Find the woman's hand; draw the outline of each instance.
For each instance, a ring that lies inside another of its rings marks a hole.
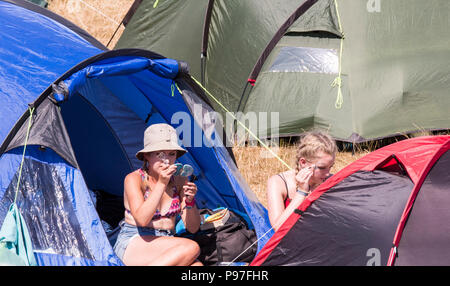
[[[197,192],[197,186],[192,182],[186,181],[182,188],[184,196],[186,197],[185,201],[189,203],[193,200]]]
[[[197,232],[199,229],[201,220],[199,212],[195,204],[195,196],[197,192],[197,187],[194,182],[189,182],[186,177],[182,177],[185,179],[184,185],[183,183],[180,196],[183,198],[184,196],[184,205],[181,216],[184,223],[188,232],[193,233]]]
[[[177,168],[175,165],[163,164],[161,164],[158,168],[158,182],[159,182],[167,186],[170,180],[170,179],[175,172]]]
[[[310,188],[310,186],[309,182],[314,173],[315,165],[311,165],[313,166],[306,167],[302,169],[296,174],[295,178],[297,185],[297,187],[306,192],[308,192]]]

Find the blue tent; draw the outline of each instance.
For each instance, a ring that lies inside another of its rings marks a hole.
[[[181,141],[188,151],[179,161],[194,166],[195,181],[199,189],[197,204],[199,208],[228,207],[246,213],[260,238],[270,229],[267,212],[250,189],[237,169],[232,153],[223,143],[221,134],[214,127],[214,122],[204,121],[204,115],[213,111],[203,91],[188,74],[188,67],[183,63],[148,51],[132,49],[110,51],[78,27],[45,9],[25,1],[0,1],[0,39],[2,46],[0,53],[0,168],[0,222],[2,222],[14,197],[25,143],[27,141],[17,200],[17,204],[30,232],[34,252],[38,265],[123,265],[114,253],[109,242],[91,191],[100,189],[104,196],[122,197],[124,175],[142,166],[134,155],[142,146],[143,131],[149,124],[164,122],[171,124],[179,131]],[[262,248],[270,234],[259,241],[258,250]],[[199,146],[198,133],[204,139]]]

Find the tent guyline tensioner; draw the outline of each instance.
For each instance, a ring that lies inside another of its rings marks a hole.
[[[337,0],[334,0],[336,11],[338,22],[339,27],[339,31],[341,34],[340,46],[339,59],[339,70],[338,75],[334,80],[331,85],[333,87],[338,87],[338,93],[336,98],[335,107],[337,109],[341,109],[343,103],[342,86],[342,61],[343,49],[344,35],[341,23]]]

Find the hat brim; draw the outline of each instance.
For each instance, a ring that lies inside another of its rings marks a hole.
[[[141,150],[136,153],[136,158],[142,161],[144,160],[144,159],[143,155],[146,153],[160,151],[171,150],[169,151],[174,150],[178,151],[177,154],[177,158],[178,158],[188,152],[187,151],[187,150],[178,145],[172,144],[165,142],[160,142],[162,143],[155,144],[151,146],[149,146]]]

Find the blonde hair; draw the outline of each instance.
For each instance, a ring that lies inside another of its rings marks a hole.
[[[323,152],[334,157],[337,151],[337,146],[334,139],[326,133],[321,131],[310,131],[302,135],[300,139],[300,143],[297,150],[296,161],[296,174],[300,170],[299,161],[302,157],[308,160],[313,160],[317,158],[317,152]]]

